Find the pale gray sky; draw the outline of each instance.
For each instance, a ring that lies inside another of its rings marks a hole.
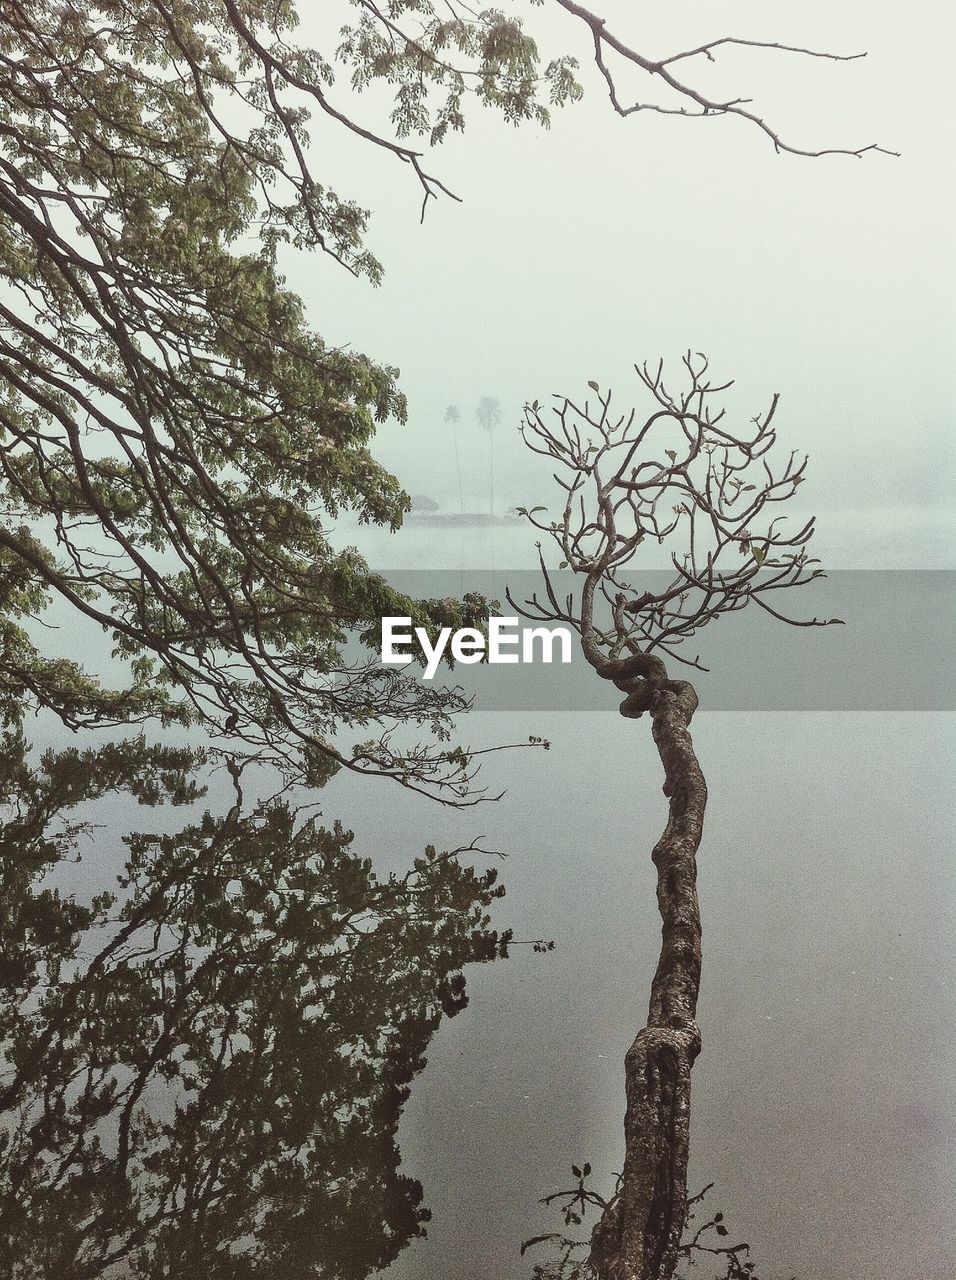
[[[726,50],[700,72],[713,90],[749,97],[789,141],[806,146],[884,144],[902,155],[810,159],[775,155],[768,140],[738,120],[614,116],[591,63],[583,26],[549,5],[528,12],[551,46],[580,54],[586,101],[556,114],[552,130],[512,129],[487,110],[473,114],[467,130],[430,155],[429,164],[463,199],[432,202],[420,227],[418,191],[408,167],[319,125],[314,144],[338,187],[374,209],[369,240],[387,268],[380,290],[351,279],[331,261],[298,259],[290,275],[323,335],[400,366],[410,405],[410,425],[383,431],[377,448],[410,489],[457,510],[457,483],[445,406],[458,403],[467,509],[488,509],[488,436],[474,425],[473,409],[482,394],[500,399],[504,422],[495,432],[496,507],[547,499],[551,483],[545,467],[525,453],[514,427],[523,400],[579,390],[590,377],[630,394],[633,361],[662,355],[674,363],[688,347],[708,353],[715,371],[736,381],[738,409],[748,418],[780,390],[779,428],[785,444],[811,453],[811,470],[800,497],[821,516],[820,548],[836,568],[948,564],[952,526],[944,511],[952,485],[954,280],[950,8],[923,0],[908,8],[859,0],[782,7],[748,2],[635,6],[619,1],[599,9],[622,37],[654,55],[729,33],[869,56],[844,65],[775,51]],[[487,562],[474,534],[463,548],[447,536],[416,547],[415,563],[433,553],[441,567]],[[526,564],[530,538],[497,534],[499,563]],[[405,562],[399,545],[377,535],[362,542],[380,565]],[[363,120],[381,123],[374,102],[358,100]]]

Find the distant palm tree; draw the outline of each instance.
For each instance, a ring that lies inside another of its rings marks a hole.
[[[476,414],[477,420],[480,426],[489,432],[489,513],[494,516],[494,463],[493,426],[501,421],[501,412],[498,399],[483,395],[478,404]]]
[[[460,412],[457,406],[453,404],[447,407],[445,412],[444,421],[452,424],[452,430],[454,446],[454,452],[459,492],[459,515],[464,513],[462,478],[459,449],[457,424],[460,419]]]

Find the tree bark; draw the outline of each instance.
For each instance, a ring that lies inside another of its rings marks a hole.
[[[639,655],[604,665],[598,670],[629,695],[620,708],[628,718],[650,713],[653,735],[664,770],[664,793],[670,798],[667,825],[652,854],[658,873],[657,895],[662,922],[662,950],[652,986],[647,1024],[638,1033],[625,1058],[626,1105],[625,1124],[625,1157],[620,1193],[593,1231],[590,1262],[600,1280],[672,1280],[685,1220],[689,1130],[691,1069],[700,1049],[700,1033],[695,1020],[701,969],[701,930],[696,884],[696,854],[700,843],[707,795],[705,781],[694,751],[689,725],[699,700],[689,682],[669,680],[660,658]]]

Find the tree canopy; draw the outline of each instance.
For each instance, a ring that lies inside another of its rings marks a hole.
[[[407,414],[394,367],[325,343],[278,269],[278,250],[322,251],[374,283],[382,269],[364,243],[368,214],[315,173],[308,130],[319,122],[409,165],[425,201],[448,191],[406,139],[423,134],[432,145],[464,126],[468,100],[499,111],[507,121],[547,123],[550,110],[580,97],[575,56],[543,58],[531,30],[505,11],[418,0],[342,3],[337,46],[322,52],[296,43],[297,9],[289,0],[98,0],[82,6],[12,0],[0,16],[0,446],[0,688],[7,700],[47,707],[73,728],[143,721],[193,722],[279,764],[294,778],[319,781],[337,767],[384,774],[457,804],[468,796],[475,765],[468,752],[448,745],[450,718],[465,702],[345,653],[349,636],[372,643],[382,614],[412,615],[416,626],[473,625],[484,615],[479,599],[412,601],[399,596],[350,548],[336,545],[332,526],[340,511],[395,529],[408,506],[407,496],[369,451],[376,423]],[[589,50],[615,108],[738,117],[793,150],[741,101],[710,101],[684,72],[717,53],[727,38],[655,61],[634,50],[581,5],[555,0]],[[109,635],[125,675],[105,680],[77,658],[53,657],[35,620],[51,604]],[[351,94],[375,83],[393,93],[391,117],[378,132],[350,113]],[[615,76],[627,71],[668,100],[623,106]]]

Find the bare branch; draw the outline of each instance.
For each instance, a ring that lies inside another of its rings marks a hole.
[[[611,105],[620,116],[627,116],[640,112],[687,117],[733,116],[747,121],[769,138],[776,152],[809,157],[840,155],[860,157],[869,152],[899,155],[876,143],[850,148],[833,147],[803,148],[788,142],[760,115],[748,108],[750,100],[745,98],[722,100],[710,97],[687,81],[678,79],[669,69],[674,63],[700,56],[714,61],[714,50],[722,46],[733,46],[782,51],[804,56],[842,62],[853,61],[866,55],[860,53],[841,55],[773,42],[726,36],[660,59],[652,60],[627,44],[607,28],[605,20],[573,0],[555,0],[561,7],[584,22],[590,28],[595,63],[607,86]],[[676,95],[678,102],[675,106],[638,100],[627,106],[622,102],[615,77],[606,57],[606,50],[612,51],[627,63],[661,82]]]

